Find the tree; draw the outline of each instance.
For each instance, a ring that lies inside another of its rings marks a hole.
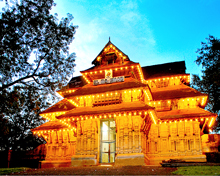
[[[73,41],[76,28],[71,22],[73,18],[69,13],[66,18],[58,19],[57,14],[51,16],[50,11],[55,4],[52,0],[22,0],[9,7],[6,0],[6,7],[1,14],[0,25],[0,96],[1,102],[0,125],[4,125],[5,129],[0,131],[1,134],[0,139],[0,147],[17,149],[22,147],[22,143],[28,144],[26,139],[31,135],[30,129],[35,127],[42,123],[42,119],[39,115],[41,109],[48,107],[50,101],[56,100],[55,93],[56,90],[66,84],[73,72],[75,57],[74,53],[69,54],[69,44]],[[27,148],[27,145],[22,148]]]
[[[31,129],[39,125],[44,122],[39,115],[41,108],[45,106],[42,102],[46,101],[41,98],[38,92],[35,88],[30,86],[26,88],[18,86],[14,86],[13,91],[9,92],[5,91],[4,93],[0,95],[0,99],[5,101],[2,103],[0,105],[3,113],[4,111],[4,116],[2,116],[0,124],[1,128],[0,133],[0,137],[1,149],[6,149],[10,148],[15,150],[20,149],[22,150],[31,149],[37,146],[44,141],[39,137],[34,138],[30,130]]]
[[[209,100],[207,108],[212,112],[218,114],[218,117],[216,122],[214,126],[214,130],[218,131],[220,128],[220,76],[220,39],[218,39],[213,36],[208,36],[210,37],[206,39],[207,43],[201,42],[202,47],[196,51],[200,55],[198,56],[196,61],[197,65],[202,65],[202,74],[201,78],[197,75],[193,75],[193,85],[200,91],[209,95]]]

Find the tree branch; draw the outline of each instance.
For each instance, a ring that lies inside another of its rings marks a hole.
[[[11,86],[15,84],[20,83],[24,80],[30,78],[34,78],[34,79],[36,82],[37,83],[38,83],[35,78],[34,77],[34,76],[41,77],[41,78],[44,77],[49,77],[47,76],[51,75],[51,73],[46,75],[42,74],[38,74],[38,76],[36,73],[39,68],[41,63],[45,58],[48,54],[49,52],[52,48],[52,45],[46,54],[45,54],[43,58],[40,59],[35,70],[34,70],[33,74],[29,75],[28,75],[13,82],[5,85],[3,84],[1,88],[0,86],[0,91],[2,91],[2,90]],[[52,75],[54,73],[53,71]]]
[[[32,75],[28,75],[30,76],[26,76],[19,79],[15,81],[5,85],[3,84],[1,88],[0,86],[0,91],[4,90],[4,89],[9,87],[15,84],[20,83],[24,80],[30,78],[34,76]]]
[[[44,86],[46,85],[42,84],[36,80],[37,79],[33,76],[34,81],[38,84]]]

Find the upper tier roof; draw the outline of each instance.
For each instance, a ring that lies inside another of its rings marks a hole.
[[[69,94],[66,96],[64,97],[66,98],[74,96],[78,96],[94,94],[102,93],[110,91],[114,91],[126,89],[136,88],[141,87],[145,87],[149,85],[145,84],[144,84],[137,80],[132,78],[125,78],[124,82],[118,82],[110,84],[104,84],[96,86],[91,83],[83,87],[78,89],[74,92]]]
[[[105,69],[112,69],[116,68],[120,66],[121,68],[121,66],[125,67],[126,66],[139,65],[139,63],[136,63],[132,61],[125,61],[123,65],[118,63],[114,63],[114,65],[112,64],[107,65],[95,66],[89,68],[85,70],[81,71],[81,73],[91,71],[97,71]]]
[[[124,56],[126,56],[127,60],[130,60],[128,56],[125,54],[117,47],[112,43],[111,42],[109,38],[109,41],[104,47],[98,55],[92,62],[92,64],[97,65],[98,60],[97,62],[98,57],[102,55],[103,52],[104,54],[105,48],[106,48],[111,45],[114,47],[115,47],[116,50],[122,53],[123,53]]]
[[[176,99],[189,97],[206,96],[208,96],[207,95],[200,92],[190,87],[183,84],[181,85],[166,87],[158,89],[151,89],[153,99],[156,100],[163,100]]]
[[[82,87],[87,84],[85,80],[84,80],[82,76],[76,76],[78,77],[73,77],[68,84],[68,85],[70,89],[73,88],[77,88]]]
[[[162,64],[155,65],[142,67],[143,74],[145,79],[151,79],[159,77],[172,75],[179,74],[185,74],[186,67],[185,66],[185,61],[180,61],[178,62],[173,62]]]
[[[185,74],[185,69],[186,69],[185,65],[185,61],[181,61],[179,62],[174,62],[162,64],[157,65],[149,66],[142,67],[143,74],[145,79],[151,79],[159,77],[168,76],[172,75]],[[86,81],[84,80],[82,76],[76,76],[78,77],[73,77],[68,84],[69,86],[69,88],[76,88],[83,87],[85,84],[86,86]],[[117,67],[118,65],[116,64],[114,65],[106,65],[103,67],[96,67],[94,66],[86,70],[85,70],[81,72],[88,71],[95,69],[97,70],[102,69],[107,69],[113,67]],[[138,64],[131,61],[124,63],[128,65],[134,64]]]

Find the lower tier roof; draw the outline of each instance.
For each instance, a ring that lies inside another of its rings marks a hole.
[[[63,99],[57,103],[53,105],[47,109],[41,112],[40,114],[50,113],[57,112],[63,112],[68,111],[76,107],[70,103],[70,102],[65,99]]]
[[[59,116],[58,118],[62,118],[66,117],[84,115],[98,114],[105,113],[110,113],[136,110],[144,110],[153,109],[153,108],[141,102],[135,102],[131,103],[124,103],[116,105],[105,106],[101,107],[97,107],[91,108],[93,107],[85,108],[83,107],[77,108],[73,111],[67,114]],[[185,119],[188,118],[215,117],[218,115],[213,113],[212,113],[201,108],[190,108],[188,109],[181,109],[173,110],[169,111],[157,112],[157,115],[158,119],[163,120]],[[58,121],[52,121],[44,123],[40,126],[33,129],[31,130],[33,131],[48,130],[57,130],[65,128],[68,128],[68,126]]]
[[[53,130],[57,129],[60,130],[58,129],[68,128],[68,126],[67,125],[60,123],[62,122],[56,121],[51,121],[47,122],[41,125],[40,126],[33,129],[32,130],[32,131],[47,130]]]
[[[194,118],[198,117],[196,118],[203,117],[208,117],[212,116],[215,117],[218,115],[213,113],[212,113],[201,108],[190,108],[188,109],[180,109],[168,111],[158,112],[157,113],[158,118],[162,120],[169,119],[173,119],[190,118]]]

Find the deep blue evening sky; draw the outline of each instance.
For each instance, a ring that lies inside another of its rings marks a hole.
[[[186,60],[187,73],[200,74],[201,67],[198,67],[194,62],[197,57],[196,50],[201,47],[201,41],[205,42],[209,34],[214,36],[220,39],[220,0],[144,0],[114,0],[110,1],[104,0],[55,0],[57,6],[53,9],[52,13],[58,13],[59,18],[66,16],[67,13],[71,13],[74,17],[73,24],[79,26],[76,33],[75,38],[70,48],[70,52],[75,52],[77,57],[76,60],[75,76],[79,75],[79,71],[91,67],[91,62],[103,48],[108,41],[110,35],[112,43],[127,54],[132,61],[138,62],[143,66]]]
[[[220,38],[220,0],[186,0],[182,1],[178,0],[136,0],[111,1],[79,0],[56,0],[57,6],[52,10],[60,15],[58,17],[65,16],[69,11],[74,17],[73,23],[79,26],[76,33],[74,42],[71,46],[71,51],[75,51],[77,56],[76,63],[75,76],[79,74],[78,70],[84,70],[91,66],[91,62],[103,48],[108,41],[110,35],[111,41],[128,56],[133,61],[138,62],[143,66],[159,64],[170,62],[186,60],[187,73],[200,74],[200,69],[195,63],[197,55],[196,50],[201,47],[201,42],[210,35]]]

